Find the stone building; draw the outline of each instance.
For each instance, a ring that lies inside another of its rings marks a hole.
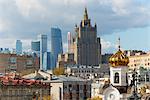
[[[97,39],[97,25],[93,26],[91,25],[91,21],[88,17],[87,9],[85,7],[84,16],[84,17],[80,24],[80,26],[77,26],[76,24],[75,29],[76,34],[75,37],[73,39],[73,43],[70,45],[72,45],[71,48],[73,47],[74,59],[75,60],[77,64],[82,65],[88,65],[90,66],[95,65],[99,65],[101,62],[101,44],[99,36]]]

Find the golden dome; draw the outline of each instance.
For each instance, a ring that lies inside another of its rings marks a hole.
[[[128,66],[129,60],[129,59],[120,49],[120,44],[119,46],[119,50],[113,55],[109,58],[109,63],[110,63],[112,67],[123,66]],[[120,42],[120,39],[119,40]]]

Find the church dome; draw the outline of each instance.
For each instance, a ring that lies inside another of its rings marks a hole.
[[[129,60],[129,59],[120,49],[120,44],[119,46],[119,50],[113,55],[109,58],[109,62],[112,67],[123,66],[128,66]],[[119,40],[120,42],[120,39]]]

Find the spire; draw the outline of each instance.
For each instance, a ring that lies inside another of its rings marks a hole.
[[[118,39],[118,48],[120,51],[120,36]]]
[[[88,18],[87,8],[85,6],[84,16],[84,20],[87,20]]]

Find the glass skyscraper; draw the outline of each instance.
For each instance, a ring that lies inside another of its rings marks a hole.
[[[43,70],[44,62],[44,53],[47,52],[47,35],[41,34],[38,36],[38,38],[40,42],[40,69]]]
[[[63,53],[62,40],[61,30],[58,28],[51,28],[51,46],[52,60],[51,58],[52,62],[52,66],[53,68],[56,67],[57,58],[59,58],[57,56],[59,55],[57,54]]]
[[[51,66],[51,52],[45,52],[44,55],[43,68],[43,70],[51,70],[52,69]]]
[[[40,41],[32,41],[31,44],[31,49],[33,52],[36,51],[40,51]]]
[[[19,54],[17,55],[22,54],[22,44],[21,40],[17,40],[16,43],[16,54]]]

